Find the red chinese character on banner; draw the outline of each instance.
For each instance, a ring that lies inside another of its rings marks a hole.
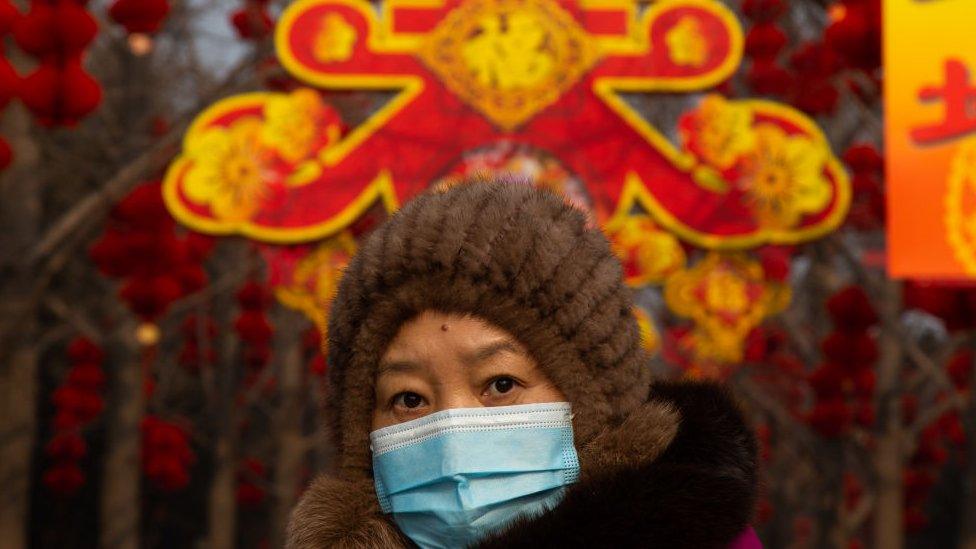
[[[941,87],[926,86],[919,90],[918,96],[921,101],[943,101],[945,106],[943,120],[936,124],[913,128],[910,135],[916,142],[925,143],[954,138],[976,131],[976,86],[970,85],[968,68],[958,59],[947,59],[945,65],[945,84]]]

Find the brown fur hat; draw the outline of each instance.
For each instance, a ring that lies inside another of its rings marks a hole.
[[[332,395],[328,403],[339,460],[340,475],[347,478],[371,477],[368,436],[374,399],[374,380],[377,363],[402,324],[426,309],[471,314],[495,324],[519,339],[544,371],[573,404],[577,446],[584,445],[608,425],[618,423],[647,398],[650,375],[631,308],[630,290],[623,284],[621,267],[600,229],[588,227],[584,215],[555,194],[520,182],[477,180],[456,185],[444,191],[424,193],[408,203],[370,236],[346,269],[330,313],[328,355]]]

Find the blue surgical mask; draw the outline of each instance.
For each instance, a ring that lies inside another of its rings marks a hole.
[[[402,532],[422,548],[462,548],[504,528],[517,518],[537,516],[555,507],[562,499],[566,486],[576,481],[579,475],[579,460],[574,446],[570,403],[544,403],[499,407],[449,409],[415,420],[377,430],[370,434],[376,492],[383,511],[390,514]]]

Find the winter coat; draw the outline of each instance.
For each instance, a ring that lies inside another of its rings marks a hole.
[[[756,500],[755,443],[730,396],[720,386],[704,383],[654,383],[633,310],[632,291],[624,282],[622,268],[604,235],[581,212],[556,194],[510,181],[463,182],[442,192],[426,192],[408,203],[368,237],[345,270],[330,312],[328,331],[329,396],[324,401],[337,454],[336,473],[316,479],[293,513],[287,544],[293,549],[410,547],[392,521],[380,512],[373,485],[369,441],[377,365],[382,353],[404,322],[426,310],[472,314],[507,331],[521,342],[547,377],[572,404],[574,439],[581,461],[581,476],[560,505],[547,514],[517,524],[483,543],[483,547],[609,547],[724,548],[747,527]]]
[[[605,430],[579,451],[582,471],[580,482],[571,486],[561,504],[547,514],[518,523],[480,544],[479,548],[599,547],[727,548],[747,529],[756,501],[756,443],[728,392],[717,384],[692,382],[654,383],[646,402],[617,427]],[[312,484],[292,518],[288,547],[295,549],[344,548],[401,548],[414,546],[379,509],[371,481],[347,481],[323,475]]]

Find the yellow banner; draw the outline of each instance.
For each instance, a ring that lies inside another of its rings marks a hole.
[[[973,24],[976,19],[976,3],[972,0],[884,0],[884,72],[888,217],[889,272],[892,276],[938,279],[976,278],[976,78],[976,35]]]

